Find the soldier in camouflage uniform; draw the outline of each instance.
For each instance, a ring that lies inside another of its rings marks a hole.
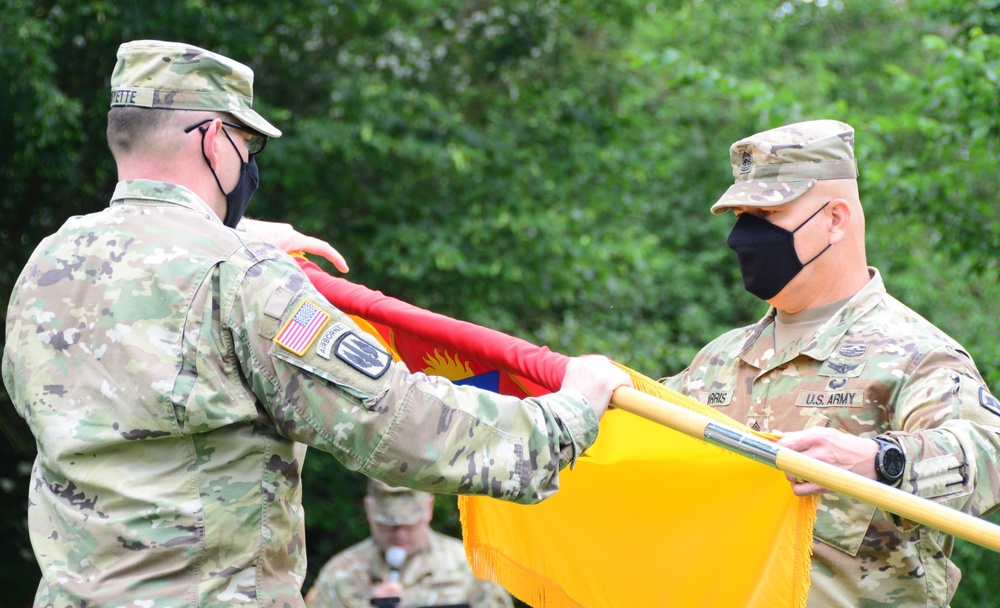
[[[257,182],[256,155],[279,131],[252,110],[252,72],[244,65],[196,47],[154,40],[122,44],[113,76],[108,135],[120,178],[108,209],[71,219],[38,246],[15,285],[7,315],[2,375],[15,407],[30,425],[38,447],[29,499],[29,532],[42,574],[36,606],[303,606],[300,590],[305,572],[304,528],[299,479],[307,445],[333,453],[344,465],[390,483],[440,493],[478,494],[525,503],[540,501],[558,489],[558,472],[591,445],[613,388],[630,381],[603,357],[580,357],[570,362],[562,392],[524,401],[409,372],[318,293],[288,254],[237,227]]]
[[[374,480],[369,480],[364,505],[371,532],[371,537],[335,555],[323,567],[315,583],[305,598],[309,608],[370,608],[372,598],[400,598],[398,608],[467,605],[473,608],[512,608],[513,602],[505,590],[497,584],[475,578],[469,567],[462,541],[434,532],[429,526],[433,513],[434,495],[405,488],[395,488]],[[405,562],[392,568],[387,561],[387,551],[393,547],[404,552]]]
[[[779,444],[978,517],[995,508],[999,489],[1000,405],[989,391],[969,354],[955,341],[886,293],[880,273],[866,264],[863,213],[858,192],[853,128],[838,121],[822,120],[784,126],[739,140],[730,148],[735,183],[711,208],[717,214],[732,208],[738,217],[728,243],[736,251],[746,289],[772,306],[757,324],[727,332],[705,347],[685,371],[662,382],[758,430],[785,433]],[[824,492],[817,511],[809,607],[947,607],[959,581],[960,571],[949,559],[954,538],[798,479],[791,479],[796,495]]]

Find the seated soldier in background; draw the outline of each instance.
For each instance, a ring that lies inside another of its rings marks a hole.
[[[400,487],[392,487],[376,480],[369,480],[364,505],[371,532],[370,537],[332,557],[323,567],[314,585],[306,597],[307,605],[314,608],[366,608],[370,606],[426,607],[435,606],[469,606],[473,608],[509,608],[514,605],[508,593],[497,584],[475,578],[467,562],[462,542],[430,529],[435,495]]]

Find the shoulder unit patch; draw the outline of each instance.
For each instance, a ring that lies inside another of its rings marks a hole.
[[[392,356],[382,348],[367,341],[350,330],[341,334],[336,340],[333,347],[333,353],[341,360],[360,372],[372,378],[378,378],[388,370],[392,361]]]
[[[986,387],[980,387],[979,392],[979,396],[981,405],[988,410],[997,415],[1000,415],[1000,401],[987,391]]]

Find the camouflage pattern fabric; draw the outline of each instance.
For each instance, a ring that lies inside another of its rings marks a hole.
[[[410,608],[467,603],[473,608],[512,608],[513,602],[502,586],[475,578],[466,560],[465,550],[461,541],[430,531],[428,550],[409,557],[400,573],[400,582],[405,590],[404,600],[397,608]],[[315,583],[307,595],[306,602],[310,608],[370,608],[371,591],[390,574],[383,554],[370,538],[337,554],[324,565]]]
[[[122,43],[117,53],[117,61],[111,77],[111,106],[132,106],[173,110],[193,110],[225,112],[237,117],[247,125],[269,137],[278,138],[282,132],[253,110],[253,72],[249,67],[229,58],[189,44],[151,40],[141,40]]]
[[[854,129],[845,123],[825,119],[786,125],[747,137],[732,144],[730,148],[730,158],[735,182],[710,209],[715,214],[725,213],[729,208],[741,206],[761,207],[780,206],[803,196],[818,180],[855,179],[859,176],[854,155]]]
[[[1000,405],[987,389],[970,356],[955,341],[887,294],[878,271],[870,269],[872,280],[817,331],[774,352],[774,308],[758,324],[728,332],[705,347],[684,372],[662,382],[757,430],[786,432],[826,425],[864,438],[885,434],[897,439],[908,459],[900,489],[975,515],[984,515],[996,506],[1000,495]],[[808,605],[813,608],[916,607],[947,607],[961,574],[950,560],[954,537],[905,521],[837,493],[824,494],[818,509]]]
[[[29,499],[29,532],[42,574],[35,606],[300,606],[306,555],[299,479],[307,444],[331,453],[346,466],[393,485],[406,485],[430,492],[478,494],[525,503],[540,501],[558,489],[558,470],[575,459],[596,437],[598,420],[583,397],[568,391],[524,401],[409,372],[314,290],[295,262],[277,248],[225,227],[205,203],[184,187],[139,179],[118,184],[110,208],[71,220],[37,247],[15,285],[7,315],[2,377],[17,409],[31,427],[38,447]]]

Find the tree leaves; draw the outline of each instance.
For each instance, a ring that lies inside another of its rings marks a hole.
[[[249,214],[284,221],[332,242],[351,262],[351,279],[445,314],[488,325],[570,354],[601,352],[655,377],[678,372],[702,345],[725,329],[754,321],[765,306],[743,292],[733,254],[724,246],[732,216],[713,217],[707,209],[732,181],[727,147],[744,135],[798,120],[835,117],[855,126],[870,260],[882,270],[892,292],[966,345],[994,389],[1000,386],[1000,350],[995,333],[1000,287],[997,149],[1000,40],[995,2],[762,2],[743,0],[500,2],[469,0],[207,2],[0,0],[1,127],[0,280],[4,300],[33,246],[68,216],[103,208],[114,185],[115,171],[104,140],[108,80],[119,42],[137,37],[181,40],[230,55],[256,70],[256,108],[286,133],[259,157],[262,181]],[[313,572],[332,551],[365,534],[356,505],[357,480],[325,456],[314,453],[307,462],[305,489]],[[16,483],[9,522],[23,519],[25,474],[13,462],[31,460],[30,445],[18,447],[4,478]],[[7,406],[3,427],[11,438],[26,433]],[[960,594],[979,594],[977,577],[968,573]]]

